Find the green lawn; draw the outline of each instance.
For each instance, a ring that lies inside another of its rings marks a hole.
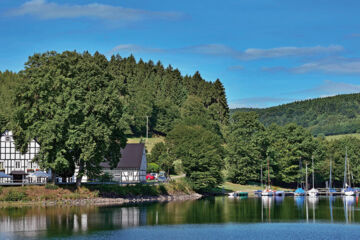
[[[251,185],[244,185],[236,184],[228,182],[226,182],[222,185],[218,187],[220,188],[224,188],[224,190],[229,192],[238,191],[249,192],[249,194],[253,192],[255,190],[261,190],[261,186]],[[277,190],[290,191],[294,189],[288,189],[275,186],[272,186],[273,191],[274,190]]]
[[[355,133],[351,134],[344,134],[338,135],[326,136],[325,139],[331,141],[331,140],[335,140],[340,139],[346,137],[355,137],[360,139],[360,134],[358,133]]]
[[[155,145],[156,144],[160,142],[164,142],[164,137],[151,137],[153,138],[148,138],[148,140],[149,141],[145,142],[146,148],[148,152],[149,153],[150,153],[152,149]],[[126,143],[140,143],[142,139],[145,141],[145,138],[128,138],[128,142]]]

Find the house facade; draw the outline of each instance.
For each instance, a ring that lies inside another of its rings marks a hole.
[[[1,182],[11,182],[9,181],[18,182],[36,182],[41,183],[46,182],[46,178],[32,177],[32,173],[40,170],[38,164],[32,160],[40,152],[40,145],[34,140],[31,141],[28,146],[27,152],[23,154],[16,150],[12,132],[10,131],[6,131],[1,135],[0,142],[0,171],[12,177],[12,179],[1,179]],[[145,146],[142,142],[138,144],[127,144],[125,148],[121,150],[122,156],[115,169],[110,169],[109,164],[105,162],[101,163],[102,170],[113,176],[114,181],[125,183],[133,183],[146,181],[146,172],[147,164]],[[76,182],[76,177],[78,170],[76,167],[74,176],[68,179],[67,182]],[[82,182],[87,182],[87,176],[83,176]]]
[[[114,169],[110,169],[109,163],[105,162],[101,163],[101,166],[104,172],[109,174],[113,177],[113,181],[124,183],[131,183],[146,182],[146,175],[147,163],[145,147],[144,143],[133,143],[131,144],[127,144],[125,148],[121,150],[121,158],[117,165]]]
[[[14,182],[20,182],[24,181],[27,175],[34,172],[39,170],[38,164],[32,161],[36,155],[40,150],[40,145],[34,140],[31,141],[28,146],[27,153],[23,154],[16,150],[12,132],[10,131],[6,131],[1,135],[0,142],[0,171],[4,172],[4,173],[12,176]]]

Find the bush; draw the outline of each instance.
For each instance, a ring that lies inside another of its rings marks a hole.
[[[110,174],[106,172],[99,176],[98,180],[101,182],[111,182],[113,180],[113,176]]]
[[[53,184],[46,184],[45,187],[45,189],[53,190],[57,190],[59,187],[57,185]]]
[[[182,166],[182,161],[180,160],[175,160],[173,164],[174,165],[174,169],[175,173],[179,175],[183,173],[184,173],[183,164]]]
[[[27,194],[24,192],[10,190],[5,196],[4,199],[6,201],[22,201],[27,200]]]
[[[158,164],[154,163],[149,163],[147,168],[147,172],[154,173],[160,172],[159,171],[160,168]]]

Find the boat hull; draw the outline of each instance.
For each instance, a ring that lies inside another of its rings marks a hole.
[[[275,194],[271,191],[264,191],[260,194],[263,196],[272,196]]]
[[[345,196],[354,196],[355,194],[355,192],[353,191],[346,191],[344,192]]]

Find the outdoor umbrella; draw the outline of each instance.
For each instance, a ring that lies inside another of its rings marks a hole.
[[[0,178],[13,178],[13,176],[5,174],[4,172],[0,172]]]

